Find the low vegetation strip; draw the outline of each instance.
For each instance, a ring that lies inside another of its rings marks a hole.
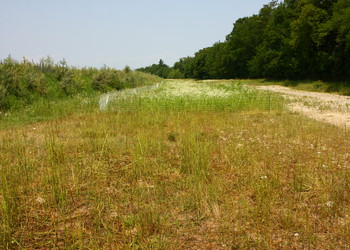
[[[100,110],[104,110],[107,109],[109,102],[114,99],[115,100],[125,99],[134,97],[139,94],[145,91],[148,91],[153,90],[159,88],[159,83],[156,84],[129,89],[131,88],[118,91],[110,92],[102,95],[99,100],[99,106]]]
[[[219,82],[209,81],[177,80],[168,80],[160,84],[158,88],[154,89],[149,88],[144,91],[136,91],[129,90],[113,93],[113,97],[110,97],[110,104],[108,108],[111,110],[160,110],[169,111],[173,110],[194,111],[210,111],[221,110],[232,111],[255,110],[265,110],[269,111],[274,110],[283,109],[283,99],[271,93],[265,93],[243,85],[234,81],[223,81]],[[105,95],[101,99],[105,99]]]

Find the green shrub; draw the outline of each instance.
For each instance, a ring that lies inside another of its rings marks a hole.
[[[148,84],[159,82],[161,78],[138,72],[134,72],[127,66],[121,71],[105,67],[101,69],[89,68],[78,69],[68,66],[65,60],[55,64],[51,57],[42,58],[38,64],[36,64],[25,59],[19,62],[9,57],[0,62],[0,111],[6,111],[12,109],[17,109],[24,106],[33,104],[33,103],[42,99],[53,100],[74,96],[78,94],[91,94],[94,92],[105,92],[127,88],[131,88]]]

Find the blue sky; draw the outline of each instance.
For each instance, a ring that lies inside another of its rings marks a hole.
[[[191,56],[199,49],[210,46],[216,42],[225,40],[225,36],[231,32],[234,22],[239,18],[259,13],[261,7],[270,1],[253,0],[144,0],[19,0],[0,0],[0,60],[10,55],[16,59],[27,58],[35,61],[42,57],[50,55],[57,61],[65,58],[69,64],[79,67],[87,66],[100,67],[104,65],[121,69],[126,65],[135,68],[146,66],[157,62],[162,58],[166,64],[171,66],[181,57]]]

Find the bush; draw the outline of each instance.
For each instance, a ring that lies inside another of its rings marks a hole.
[[[89,68],[77,69],[73,67],[69,67],[64,60],[54,65],[53,60],[49,57],[40,60],[40,64],[36,64],[25,59],[21,62],[17,61],[9,57],[0,62],[0,111],[19,108],[23,106],[29,105],[42,98],[50,100],[54,100],[76,95],[80,93],[106,92],[126,88],[130,88],[153,83],[160,81],[161,78],[143,73],[133,71],[127,66],[121,71],[105,67],[101,69]]]

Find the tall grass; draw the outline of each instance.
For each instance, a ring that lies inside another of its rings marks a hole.
[[[59,119],[17,127],[0,131],[0,167],[1,183],[0,244],[2,248],[150,248],[158,249],[203,248],[346,248],[349,244],[349,211],[350,207],[348,150],[349,146],[349,134],[332,126],[316,122],[284,110],[282,106],[268,110],[255,101],[255,106],[247,107],[234,111],[224,109],[190,112],[175,108],[168,112],[157,108],[135,109],[131,112],[117,109],[106,112],[83,112]]]

